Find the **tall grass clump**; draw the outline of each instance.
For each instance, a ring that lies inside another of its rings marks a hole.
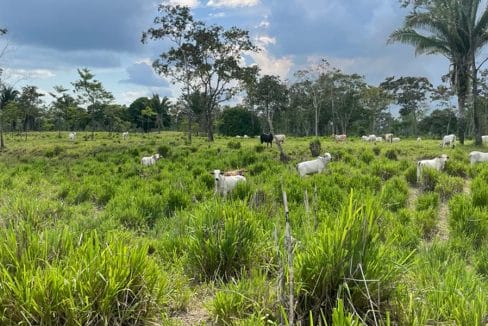
[[[128,238],[119,234],[107,237],[103,242],[97,232],[75,237],[66,231],[52,230],[40,234],[20,225],[17,229],[2,229],[0,240],[0,258],[2,262],[0,266],[0,320],[0,324],[59,325],[84,325],[93,324],[116,325],[142,325],[157,321],[158,317],[170,303],[170,289],[168,277],[147,254],[147,246],[129,245]]]
[[[321,153],[321,143],[319,138],[316,138],[309,142],[309,148],[312,156],[315,157],[319,156]]]
[[[440,174],[436,185],[434,189],[440,196],[443,200],[447,200],[451,198],[455,194],[463,192],[464,180],[459,177],[452,177],[445,174]]]
[[[265,218],[256,216],[254,212],[249,210],[243,202],[230,202],[226,203],[214,202],[203,205],[195,211],[190,221],[190,239],[188,245],[188,256],[187,267],[191,275],[202,281],[218,279],[227,281],[235,277],[239,277],[243,271],[248,270],[253,265],[259,262],[264,235],[258,223],[259,219]]]
[[[273,316],[276,299],[276,289],[270,281],[265,273],[254,271],[249,277],[238,280],[233,280],[219,289],[211,303],[210,310],[217,325],[234,325],[237,321],[246,319],[250,317],[257,318],[262,322],[258,324],[266,324],[267,321],[272,322],[275,317]]]
[[[449,205],[450,212],[449,217],[449,225],[455,236],[461,237],[468,241],[470,240],[473,246],[477,248],[488,240],[488,211],[483,207],[475,207],[468,196],[459,194],[455,196],[450,200]]]
[[[404,178],[396,176],[386,181],[383,187],[381,195],[381,201],[384,206],[385,207],[392,211],[396,211],[400,209],[405,207],[407,202],[408,196],[408,185]]]
[[[333,309],[337,303],[337,299],[342,298],[347,304],[346,310],[358,314],[366,323],[373,322],[374,318],[378,318],[386,311],[380,311],[380,307],[385,305],[394,289],[406,259],[393,258],[393,254],[389,249],[393,244],[391,239],[384,243],[380,240],[381,231],[378,225],[378,220],[381,214],[378,204],[371,199],[363,200],[364,204],[360,205],[352,194],[340,213],[327,219],[312,236],[307,237],[303,244],[303,248],[296,253],[296,280],[299,284],[297,310],[300,317],[306,320],[311,312],[315,319],[322,313],[326,316],[330,316]],[[377,312],[372,312],[373,307]],[[370,297],[366,296],[369,291]]]

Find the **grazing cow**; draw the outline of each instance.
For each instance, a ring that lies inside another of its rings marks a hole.
[[[391,133],[386,133],[384,136],[384,138],[386,142],[391,142],[389,143],[393,142],[392,140],[393,138],[393,134]]]
[[[392,143],[399,142],[400,142],[400,138],[398,137],[393,137],[391,140]]]
[[[230,192],[236,187],[237,183],[246,181],[245,177],[241,175],[236,175],[226,176],[219,170],[214,170],[213,173],[215,180],[215,193],[218,193],[223,196],[226,197],[228,192]]]
[[[161,159],[159,154],[154,154],[154,155],[147,157],[142,157],[141,160],[141,164],[144,166],[151,166],[155,164],[157,160]]]
[[[243,137],[244,139],[248,139],[250,137],[248,135],[244,135]]]
[[[442,141],[440,145],[441,146],[444,148],[446,145],[450,145],[453,149],[455,145],[456,136],[453,134],[449,134],[451,135],[446,135],[444,136]]]
[[[124,140],[128,138],[129,134],[128,132],[123,132],[122,135],[122,137]]]
[[[479,162],[484,162],[488,161],[488,153],[481,152],[477,151],[471,151],[468,156],[471,164],[472,165]]]
[[[482,138],[482,142],[483,144],[488,143],[488,135],[483,135]]]
[[[423,141],[422,140],[421,137],[418,137],[416,141],[419,142]]]
[[[377,137],[373,134],[368,136],[368,141],[371,142],[375,142]]]
[[[369,137],[364,135],[360,137],[362,138],[361,139],[364,141],[368,142],[369,141]]]
[[[261,134],[260,137],[261,144],[266,143],[268,147],[268,143],[271,147],[272,145],[273,140],[273,136],[270,132],[270,134]]]
[[[376,137],[375,141],[378,142],[383,142],[383,138],[380,136],[378,137]]]
[[[234,136],[239,139],[240,138],[242,137],[239,135]]]
[[[427,160],[421,160],[417,162],[417,181],[419,184],[422,175],[422,171],[424,167],[436,169],[438,171],[440,171],[444,169],[445,164],[449,157],[445,154],[443,154],[439,157],[437,157],[433,159]]]
[[[69,133],[69,140],[74,141],[76,140],[76,132],[73,132]]]
[[[335,135],[334,137],[336,142],[342,142],[346,140],[347,138],[348,137],[344,134],[340,134],[342,135]]]
[[[318,156],[317,159],[303,162],[296,164],[296,168],[300,176],[302,177],[306,175],[318,173],[322,172],[322,171],[326,166],[331,159],[331,155],[329,153],[325,153],[324,156]]]
[[[282,143],[280,144],[284,143],[286,136],[283,134],[278,134],[274,136],[275,140],[278,143]]]

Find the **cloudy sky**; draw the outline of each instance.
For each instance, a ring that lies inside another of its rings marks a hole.
[[[0,39],[0,49],[7,46],[7,50],[0,59],[0,66],[6,69],[4,76],[10,84],[20,87],[27,84],[38,86],[44,92],[52,91],[53,86],[60,85],[71,89],[71,83],[77,79],[77,68],[89,68],[108,90],[114,94],[118,103],[128,104],[138,97],[157,93],[163,96],[176,97],[179,90],[152,72],[151,63],[164,48],[163,42],[154,42],[144,45],[140,43],[141,33],[152,25],[160,0],[0,0],[0,27],[7,27],[10,33]],[[324,57],[335,66],[349,73],[358,73],[365,76],[368,82],[376,85],[388,76],[410,75],[427,76],[435,83],[439,82],[441,75],[447,72],[448,64],[441,56],[415,57],[413,48],[403,45],[387,45],[386,40],[391,31],[400,26],[406,13],[397,0],[170,0],[171,2],[190,6],[195,17],[208,23],[226,26],[236,26],[248,30],[255,41],[263,50],[251,59],[261,67],[262,73],[278,75],[293,80],[293,72],[319,60]]]

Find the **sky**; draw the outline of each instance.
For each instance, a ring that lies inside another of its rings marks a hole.
[[[7,35],[0,38],[0,51],[6,48],[0,59],[0,67],[4,68],[3,81],[19,88],[25,85],[35,85],[44,93],[52,92],[54,86],[59,85],[72,90],[72,83],[78,79],[77,68],[88,68],[109,92],[114,93],[116,103],[129,104],[138,97],[154,94],[176,98],[180,88],[154,73],[151,64],[169,44],[159,41],[142,44],[140,40],[143,31],[151,27],[160,1],[140,0],[0,0],[0,27],[6,27],[9,31]],[[399,4],[398,0],[167,0],[172,3],[191,6],[193,16],[208,23],[228,27],[235,26],[249,31],[254,42],[262,49],[246,60],[246,64],[258,64],[262,74],[278,75],[284,80],[294,81],[293,72],[306,68],[324,58],[334,66],[348,73],[357,73],[364,76],[368,84],[377,85],[388,76],[426,76],[436,85],[440,83],[440,76],[448,72],[448,62],[441,56],[415,56],[412,46],[398,44],[388,45],[386,41],[390,33],[401,25],[407,12]],[[51,97],[47,94],[44,99],[50,101]]]

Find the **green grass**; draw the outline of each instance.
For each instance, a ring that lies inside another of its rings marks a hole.
[[[309,146],[316,138],[287,138],[283,147],[292,160],[282,165],[276,147],[266,148],[257,139],[218,138],[211,145],[202,137],[194,137],[192,144],[187,144],[185,135],[173,132],[134,134],[125,142],[117,135],[96,132],[95,140],[85,140],[81,131],[75,143],[55,133],[30,133],[27,138],[6,135],[7,148],[0,157],[0,324],[179,324],[174,315],[184,315],[203,288],[208,290],[206,320],[223,324],[248,325],[277,323],[287,313],[279,296],[280,263],[285,262],[282,190],[287,192],[290,223],[295,246],[294,252],[296,315],[302,322],[354,325],[362,322],[386,324],[424,324],[447,323],[481,325],[488,312],[485,297],[487,286],[486,242],[488,238],[488,165],[469,166],[466,154],[473,150],[484,150],[470,145],[440,150],[436,140],[403,140],[398,144],[368,144],[355,139],[339,144],[326,137],[320,137],[321,153],[330,152],[333,159],[321,174],[300,178],[295,169],[296,163],[313,158]],[[212,169],[227,170],[245,168],[247,183],[239,185],[225,200],[215,195]],[[447,153],[451,159],[443,172],[426,171],[422,185],[416,185],[416,160],[438,156]],[[449,203],[449,239],[432,243],[431,236],[437,225],[439,208],[442,203]],[[153,167],[141,167],[140,157],[160,153],[162,157]],[[471,176],[471,194],[463,194],[464,178]],[[410,198],[411,187],[421,192],[417,200]],[[290,276],[286,271],[283,276],[287,281]]]

